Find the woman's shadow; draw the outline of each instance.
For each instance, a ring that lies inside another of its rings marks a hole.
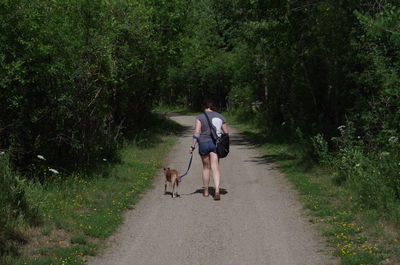
[[[190,194],[203,194],[205,189],[203,186],[202,188],[198,189],[195,191]],[[209,187],[208,189],[208,193],[212,196],[216,195],[215,194],[215,188],[213,187]],[[222,188],[220,188],[220,195],[224,195],[228,193],[228,191],[226,189]]]
[[[191,193],[185,194],[177,194],[177,197],[192,195],[197,194],[203,194],[205,190],[203,186],[202,188],[198,189]],[[216,195],[215,194],[215,188],[213,187],[209,187],[208,189],[208,193],[212,196]],[[226,189],[222,188],[220,188],[220,195],[224,195],[228,193],[228,191]],[[163,194],[165,195],[172,196],[172,192],[168,191]]]

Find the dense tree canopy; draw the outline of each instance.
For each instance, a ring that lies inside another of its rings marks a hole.
[[[0,144],[2,149],[10,149],[17,165],[27,168],[35,155],[42,154],[61,165],[70,166],[79,163],[93,161],[111,152],[127,130],[140,130],[154,104],[182,104],[197,110],[205,97],[213,98],[221,108],[258,121],[260,127],[273,131],[283,131],[287,137],[300,133],[306,136],[323,135],[332,149],[335,143],[328,139],[342,135],[337,127],[345,125],[358,145],[375,150],[393,149],[398,154],[399,111],[400,5],[398,1],[363,1],[321,0],[317,1],[223,0],[171,1],[133,0],[91,1],[87,0],[61,1],[18,1],[2,0],[0,4],[0,90]]]
[[[292,130],[298,127],[310,135],[321,132],[333,137],[338,133],[337,127],[356,117],[362,134],[380,134],[391,137],[387,130],[398,131],[398,64],[399,8],[396,1],[267,1],[248,1],[228,0],[220,1],[204,0],[192,2],[191,23],[187,24],[181,41],[182,52],[177,64],[170,67],[168,88],[164,87],[165,98],[171,101],[180,100],[190,105],[199,106],[198,98],[207,96],[215,98],[222,107],[230,107],[230,111],[239,111],[252,112],[262,110],[262,118],[268,126],[287,124]]]
[[[0,106],[0,144],[2,148],[12,149],[16,163],[26,167],[34,156],[41,154],[58,163],[70,165],[92,161],[98,156],[113,150],[124,128],[138,129],[151,108],[162,79],[167,75],[167,69],[172,61],[177,48],[176,41],[185,19],[187,7],[187,3],[176,1],[128,1],[123,0],[105,1],[76,0],[72,1],[11,1],[5,0],[0,2],[0,71]]]

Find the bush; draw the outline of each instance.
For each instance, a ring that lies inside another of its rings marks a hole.
[[[11,170],[8,155],[3,153],[0,157],[0,257],[5,253],[13,250],[13,241],[19,239],[17,235],[17,226],[27,221],[30,224],[35,224],[39,221],[37,208],[29,206],[25,196],[24,182],[18,174]]]
[[[316,136],[312,137],[311,138],[311,142],[313,149],[312,154],[312,158],[313,156],[314,160],[320,163],[324,163],[328,161],[329,157],[329,154],[328,143],[324,138],[322,134],[317,134]]]
[[[395,219],[396,223],[400,221],[398,213],[398,206],[400,202],[400,170],[400,158],[391,156],[390,152],[372,152],[368,150],[364,150],[362,146],[354,144],[341,147],[340,151],[332,155],[333,159],[330,163],[334,171],[334,175],[333,179],[337,184],[346,186],[353,194],[353,198],[360,203],[361,208],[368,208],[381,210],[382,214]]]

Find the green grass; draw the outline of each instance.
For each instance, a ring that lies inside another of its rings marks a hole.
[[[224,113],[230,124],[244,132],[259,148],[263,155],[278,165],[280,171],[284,173],[298,191],[302,202],[309,215],[312,222],[317,224],[333,250],[333,254],[339,257],[342,265],[358,265],[363,264],[376,265],[385,260],[390,264],[399,264],[399,232],[394,225],[382,219],[380,214],[375,211],[360,207],[359,202],[353,198],[353,192],[344,186],[335,185],[331,170],[314,164],[307,159],[298,146],[294,143],[289,144],[280,142],[270,137],[264,132],[260,130],[253,124],[245,124],[228,113]]]
[[[164,105],[160,105],[160,106],[155,107],[153,111],[159,113],[166,113],[170,112],[177,113],[185,115],[197,115],[203,112],[199,111],[196,111],[198,112],[189,109],[186,107],[182,105],[176,105],[172,106]]]
[[[161,118],[158,128],[151,128],[140,136],[126,142],[119,151],[119,161],[115,163],[104,162],[93,174],[77,174],[55,178],[50,184],[44,185],[36,182],[32,182],[24,186],[28,202],[37,205],[43,223],[38,227],[31,227],[21,228],[27,240],[27,244],[21,244],[19,249],[22,254],[18,255],[9,255],[4,258],[4,263],[17,265],[28,264],[36,265],[41,264],[68,264],[76,265],[85,264],[85,256],[94,255],[101,246],[106,238],[112,234],[121,223],[124,211],[131,208],[139,198],[140,194],[151,185],[152,180],[162,166],[162,162],[176,139],[175,133],[179,130],[179,126]]]

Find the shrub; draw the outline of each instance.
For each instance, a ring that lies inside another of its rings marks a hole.
[[[361,208],[371,208],[380,210],[382,213],[399,221],[398,210],[398,205],[400,201],[400,160],[396,157],[385,151],[384,152],[374,151],[364,149],[362,145],[358,145],[355,141],[352,145],[348,144],[342,146],[338,152],[332,155],[333,159],[330,164],[334,170],[334,175],[333,180],[339,185],[345,185],[353,194],[354,199],[360,202]]]
[[[25,196],[24,182],[19,175],[10,168],[9,158],[8,154],[3,153],[0,157],[0,256],[9,251],[12,250],[12,241],[20,238],[15,236],[16,234],[17,225],[26,221],[31,224],[35,224],[39,220],[37,208],[29,206]]]
[[[311,137],[311,142],[313,149],[312,155],[315,161],[316,160],[318,162],[323,163],[327,161],[329,157],[329,154],[328,143],[324,138],[322,134],[318,134],[315,136]]]

